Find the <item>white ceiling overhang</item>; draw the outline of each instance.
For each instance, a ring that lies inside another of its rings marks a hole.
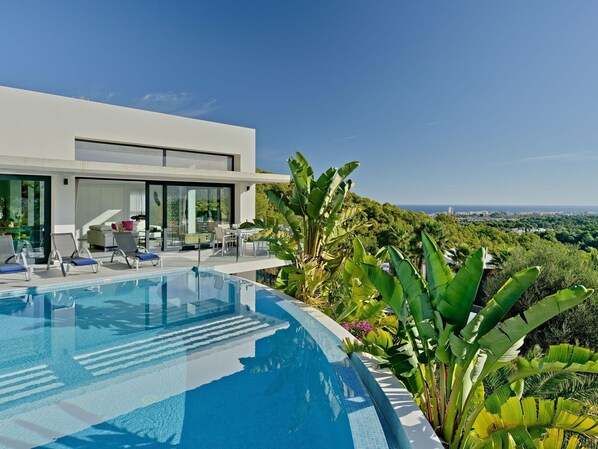
[[[144,165],[122,164],[67,160],[22,157],[2,156],[0,160],[0,172],[19,174],[43,174],[47,175],[58,174],[82,177],[119,179],[133,179],[157,181],[232,183],[263,184],[268,183],[288,183],[290,179],[289,175],[230,171],[148,166]]]

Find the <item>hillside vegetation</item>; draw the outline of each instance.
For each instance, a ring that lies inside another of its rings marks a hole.
[[[417,267],[423,266],[423,251],[420,238],[422,230],[427,232],[437,243],[441,251],[450,255],[458,266],[478,248],[483,247],[493,256],[493,264],[498,268],[483,278],[481,298],[483,303],[489,300],[510,276],[525,267],[541,266],[542,270],[534,287],[529,289],[523,296],[520,304],[511,311],[511,317],[553,292],[570,285],[580,284],[589,287],[598,287],[598,276],[596,250],[582,243],[577,245],[570,244],[584,239],[594,226],[598,229],[598,217],[530,217],[497,221],[461,222],[451,216],[440,214],[434,217],[421,213],[402,209],[389,203],[381,203],[350,192],[347,196],[347,206],[357,206],[363,211],[365,226],[359,227],[355,232],[368,253],[374,254],[382,248],[393,245]],[[598,315],[594,312],[598,304],[598,297],[593,296],[584,304],[550,321],[530,334],[526,340],[526,348],[530,349],[536,344],[546,350],[551,343],[562,342],[578,344],[598,350]],[[268,201],[265,191],[272,190],[280,194],[287,193],[292,189],[291,184],[257,185],[256,200],[256,218],[272,217],[284,224],[284,219]],[[547,231],[515,233],[511,230],[543,228],[551,229]],[[578,238],[563,238],[574,235]]]
[[[317,175],[303,154],[297,153],[288,162],[293,184],[258,187],[255,225],[262,228],[261,238],[267,240],[274,255],[290,263],[281,268],[274,287],[326,313],[356,337],[343,340],[344,351],[372,353],[403,382],[447,449],[498,448],[554,448],[595,447],[598,434],[597,395],[596,300],[592,295],[598,279],[594,255],[545,237],[545,230],[508,228],[502,218],[500,227],[491,221],[460,222],[450,215],[430,217],[352,194],[350,175],[360,164],[355,160]],[[476,311],[473,304],[481,298],[485,305]],[[494,256],[489,266],[485,248]]]

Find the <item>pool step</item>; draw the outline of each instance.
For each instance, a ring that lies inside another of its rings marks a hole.
[[[47,391],[64,386],[64,383],[58,382],[58,378],[54,373],[47,365],[40,365],[35,367],[0,375],[0,405],[13,401],[26,398]]]
[[[175,331],[158,335],[154,337],[129,343],[74,357],[80,364],[94,376],[102,375],[175,355],[179,355],[189,350],[197,349],[247,335],[272,325],[259,317],[249,315],[238,315]]]
[[[150,323],[160,323],[165,315],[169,324],[190,319],[197,319],[200,317],[222,312],[232,312],[234,309],[234,305],[217,299],[208,299],[191,303],[187,303],[179,306],[171,305],[165,310],[161,308],[153,309],[149,311],[147,318]]]

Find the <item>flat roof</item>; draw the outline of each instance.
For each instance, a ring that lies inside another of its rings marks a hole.
[[[164,116],[179,119],[183,121],[198,122],[203,122],[211,124],[250,130],[255,130],[255,128],[227,123],[212,121],[199,118],[191,117],[169,113],[150,110],[101,102],[87,98],[73,97],[13,87],[0,85],[0,89],[17,94],[36,96],[40,98],[46,97],[48,100],[59,101],[69,103],[74,106],[93,107],[99,107],[111,109],[115,111],[119,110],[124,111],[133,111],[142,114],[146,114],[158,116]]]

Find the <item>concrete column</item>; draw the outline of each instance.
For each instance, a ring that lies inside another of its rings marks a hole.
[[[237,191],[236,211],[235,219],[238,223],[242,223],[246,221],[253,221],[255,218],[255,184],[237,184],[235,187]]]
[[[192,234],[196,234],[196,191],[193,189],[189,190],[187,195],[188,207],[188,228],[187,233]]]
[[[75,176],[67,174],[52,175],[52,232],[75,232],[75,221],[76,195]],[[65,179],[67,183],[65,186]]]

